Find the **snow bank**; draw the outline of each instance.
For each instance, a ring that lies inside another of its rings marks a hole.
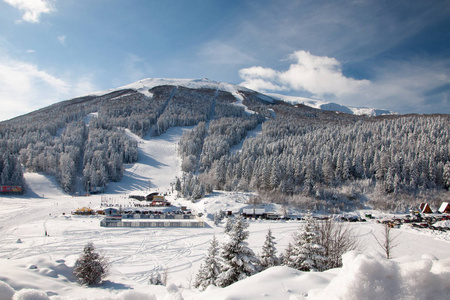
[[[445,227],[450,228],[450,220],[445,220],[447,221],[439,221],[434,224],[434,226],[439,227]]]
[[[79,298],[74,298],[71,296],[67,297],[61,296],[57,296],[57,293],[51,292],[45,292],[40,290],[27,288],[15,291],[11,286],[4,282],[0,280],[0,300],[43,300],[58,299],[62,300],[67,299],[90,299],[113,300],[155,300],[157,299],[154,294],[146,292],[132,290],[128,290],[123,292],[116,295],[113,294],[100,296],[92,296],[91,292],[95,293],[95,290],[92,288],[88,288],[94,290],[89,292],[83,287],[79,287],[75,289],[75,294],[79,295],[84,294],[85,297]],[[171,293],[170,290],[168,295],[179,295],[181,297],[180,293]],[[172,298],[175,299],[181,299],[183,298]],[[48,294],[52,296],[46,295]]]
[[[395,299],[446,299],[450,290],[450,259],[440,260],[433,260],[425,256],[420,260],[398,262],[393,260],[388,260],[381,257],[359,254],[356,252],[349,252],[343,256],[343,266],[339,274],[332,280],[328,286],[321,290],[311,290],[307,299],[370,299],[374,300]]]
[[[0,281],[0,300],[11,300],[15,292],[13,288],[11,286],[6,283],[2,281]]]
[[[237,282],[225,288],[221,288],[210,286],[202,293],[192,299],[275,299],[289,299],[292,297],[301,299],[302,295],[306,295],[308,291],[312,287],[320,288],[326,286],[335,275],[333,274],[334,270],[323,272],[304,272],[284,266],[280,266],[270,268],[253,276]]]
[[[30,289],[25,289],[15,293],[12,299],[15,300],[50,300],[50,298],[44,292],[36,290]]]
[[[117,299],[128,300],[156,300],[156,297],[152,294],[148,294],[143,292],[135,291],[126,291],[119,295]]]

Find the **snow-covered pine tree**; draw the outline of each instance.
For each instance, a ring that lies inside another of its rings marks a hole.
[[[204,291],[209,285],[215,285],[215,282],[218,277],[220,273],[220,265],[218,259],[219,248],[219,244],[214,234],[209,247],[207,255],[199,270],[194,283],[194,287]]]
[[[227,232],[229,240],[222,245],[221,257],[222,261],[221,268],[221,273],[216,281],[217,286],[221,287],[225,287],[231,284],[254,274],[258,271],[258,266],[259,262],[254,253],[248,246],[245,241],[248,237],[249,233],[246,229],[248,228],[248,224],[243,217],[238,216],[235,220],[233,226],[229,232]]]
[[[294,253],[294,248],[292,243],[288,243],[288,245],[285,250],[286,251],[282,254],[281,261],[282,265],[287,266],[293,268],[295,268]]]
[[[105,257],[96,252],[93,242],[88,242],[84,248],[83,252],[77,260],[75,264],[74,274],[80,284],[89,286],[101,283],[102,279],[106,276],[109,267],[108,262]]]
[[[224,230],[224,233],[229,234],[233,228],[234,223],[232,218],[228,217],[227,216]]]
[[[324,247],[319,244],[319,234],[315,225],[315,221],[311,213],[307,213],[305,217],[306,222],[302,230],[293,236],[294,239],[292,255],[293,267],[303,271],[317,270],[320,271],[326,269],[326,257],[324,257]]]
[[[148,284],[153,285],[164,285],[164,283],[160,272],[156,270],[150,274],[150,276],[148,282]]]
[[[265,241],[262,248],[262,252],[259,257],[260,265],[262,269],[263,270],[279,264],[279,259],[276,254],[277,252],[275,245],[276,243],[274,240],[271,229],[269,229],[267,233]]]
[[[214,214],[214,224],[217,226],[219,226],[220,222],[223,220],[224,216],[224,212],[222,211],[216,211]]]

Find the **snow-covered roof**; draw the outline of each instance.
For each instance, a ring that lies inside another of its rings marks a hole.
[[[446,211],[447,209],[447,211],[450,210],[450,206],[448,202],[443,202],[440,207],[438,211],[442,213]]]

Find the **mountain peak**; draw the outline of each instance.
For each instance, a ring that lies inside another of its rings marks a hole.
[[[100,96],[112,92],[125,89],[131,89],[143,94],[149,98],[153,95],[148,91],[155,87],[166,85],[178,86],[193,89],[210,89],[228,92],[234,95],[238,102],[242,103],[243,98],[240,92],[256,92],[244,87],[228,83],[211,80],[207,78],[190,79],[164,78],[146,78],[117,88],[96,92],[89,95]],[[397,114],[394,112],[383,109],[351,107],[332,102],[329,102],[302,97],[289,96],[277,94],[257,92],[260,95],[260,99],[269,102],[273,102],[274,99],[295,105],[296,104],[301,104],[321,110],[334,111],[349,114],[375,116]]]

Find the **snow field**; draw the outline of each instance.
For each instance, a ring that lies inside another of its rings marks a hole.
[[[393,251],[394,260],[385,260],[380,255],[381,251],[373,236],[381,237],[382,226],[372,221],[364,223],[350,223],[361,240],[363,254],[350,253],[345,256],[343,268],[320,272],[302,272],[285,267],[275,267],[224,288],[209,287],[206,291],[201,293],[190,288],[201,262],[204,258],[213,235],[222,243],[225,239],[223,224],[216,228],[211,218],[206,218],[208,226],[203,228],[104,228],[99,226],[100,218],[92,216],[73,216],[69,213],[82,206],[100,207],[102,197],[123,198],[128,194],[138,192],[145,194],[149,187],[164,192],[170,190],[170,184],[180,172],[180,162],[174,145],[186,128],[172,128],[159,138],[141,139],[129,133],[130,137],[138,140],[140,160],[137,164],[128,165],[122,181],[108,186],[106,195],[94,195],[87,197],[75,197],[64,195],[52,177],[27,172],[28,193],[23,196],[0,196],[0,296],[10,300],[13,294],[16,299],[175,299],[214,299],[336,299],[444,299],[450,293],[450,267],[449,234],[445,233],[417,230],[406,226],[392,231],[400,243]],[[93,242],[97,249],[111,261],[111,271],[102,286],[88,288],[80,286],[74,280],[72,273],[74,264],[87,242]],[[250,220],[248,245],[256,254],[260,253],[268,228],[272,231],[280,255],[303,222],[298,221],[276,222]],[[196,213],[200,212],[210,217],[217,211],[238,210],[248,206],[247,200],[251,193],[235,193],[216,192],[196,203],[168,196],[169,200],[177,205],[185,205]],[[161,271],[168,270],[168,287],[147,285],[151,271]],[[271,204],[270,209],[277,211],[277,207]]]

